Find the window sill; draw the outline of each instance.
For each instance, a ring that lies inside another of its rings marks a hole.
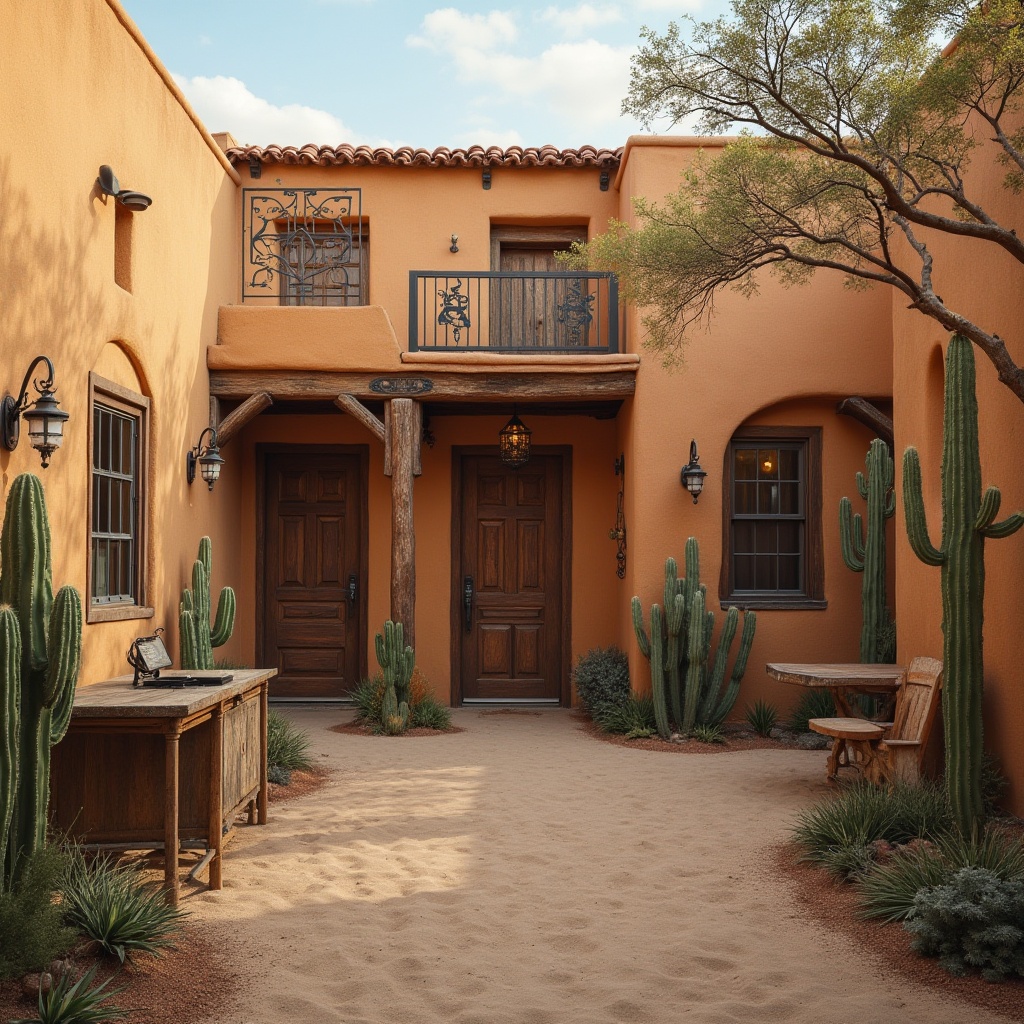
[[[112,604],[110,605],[91,605],[88,610],[86,618],[86,623],[95,623],[109,621],[118,621],[153,618],[155,614],[154,608],[140,606],[132,604]]]
[[[732,606],[736,606],[742,610],[805,610],[816,611],[827,610],[828,600],[803,597],[785,598],[775,598],[757,595],[737,595],[732,598],[721,599],[720,606],[723,611]]]

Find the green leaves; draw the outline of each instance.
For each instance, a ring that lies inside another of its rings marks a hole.
[[[121,992],[124,988],[106,991],[113,978],[98,985],[93,984],[98,968],[98,964],[73,983],[71,973],[62,973],[45,993],[40,987],[37,1018],[12,1021],[11,1024],[101,1024],[106,1021],[126,1016],[128,1011],[112,1005],[103,1005],[109,999]]]

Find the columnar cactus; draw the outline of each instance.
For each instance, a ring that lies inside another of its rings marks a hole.
[[[64,586],[53,599],[49,525],[41,483],[30,473],[15,478],[8,496],[0,545],[0,690],[4,717],[0,738],[0,833],[4,862],[1,888],[14,883],[24,859],[44,845],[49,794],[50,748],[64,736],[69,725],[80,662],[82,613],[80,597],[74,587]]]
[[[746,665],[756,628],[756,616],[751,612],[745,613],[740,647],[728,686],[722,691],[731,647],[737,630],[740,612],[735,608],[729,608],[712,667],[708,668],[715,615],[705,609],[706,589],[699,579],[699,549],[696,539],[692,537],[687,540],[685,558],[686,576],[679,580],[675,559],[667,558],[665,571],[664,612],[658,604],[652,605],[650,637],[644,627],[642,607],[639,597],[632,598],[633,625],[641,652],[651,663],[652,694],[658,734],[667,739],[671,733],[670,719],[682,733],[688,734],[698,725],[721,724],[733,706]]]
[[[985,815],[981,787],[983,747],[982,703],[983,663],[984,540],[1010,536],[1024,525],[1024,513],[1018,512],[999,522],[995,521],[1001,501],[1000,490],[990,486],[982,495],[973,346],[965,336],[954,335],[947,349],[941,475],[942,539],[938,549],[930,541],[925,515],[918,450],[910,446],[903,455],[903,496],[908,535],[913,552],[927,564],[941,567],[944,681],[942,696],[945,743],[945,783],[955,822],[964,835],[972,835]]]
[[[876,663],[882,660],[880,640],[888,620],[886,596],[886,520],[895,513],[894,462],[884,441],[877,438],[872,441],[866,459],[867,476],[859,471],[856,475],[857,490],[867,503],[866,533],[860,513],[851,516],[852,508],[850,500],[844,496],[840,501],[839,518],[842,557],[848,568],[855,572],[863,573],[862,590],[862,628],[860,648],[861,663]]]
[[[203,537],[200,542],[198,557],[193,566],[192,589],[184,588],[179,609],[180,649],[180,662],[182,669],[207,670],[214,668],[213,648],[222,646],[231,636],[235,619],[236,601],[233,589],[227,586],[220,591],[214,625],[210,625],[211,600],[210,595],[210,583],[212,568],[212,545],[209,537]]]
[[[415,656],[412,647],[405,645],[403,624],[387,620],[384,625],[384,634],[375,634],[375,646],[376,656],[384,677],[384,689],[381,718],[382,730],[389,735],[396,735],[405,732],[409,724],[410,710],[410,684],[415,662]]]

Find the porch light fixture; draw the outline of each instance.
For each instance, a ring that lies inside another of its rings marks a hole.
[[[110,196],[131,212],[142,212],[149,208],[152,203],[151,197],[143,193],[122,188],[109,165],[101,165],[96,183],[103,194]]]
[[[20,415],[28,422],[28,434],[31,446],[40,452],[42,468],[47,468],[51,454],[62,445],[64,424],[69,418],[69,414],[60,408],[55,396],[54,381],[55,372],[51,359],[41,354],[34,359],[26,373],[17,399],[7,394],[0,406],[0,419],[2,423],[2,441],[5,448],[10,451],[16,450],[20,437]],[[28,387],[34,370],[41,363],[45,363],[47,371],[46,379],[31,381],[40,397],[33,403],[29,403]]]
[[[451,239],[450,252],[454,254],[459,252],[458,243],[458,235],[452,232]]]
[[[499,456],[502,463],[514,469],[518,468],[526,464],[529,460],[531,443],[530,437],[532,432],[523,424],[514,411],[514,415],[502,429],[499,434]]]
[[[697,504],[699,496],[703,488],[704,479],[707,474],[701,467],[698,460],[696,440],[691,440],[690,451],[690,458],[688,464],[681,469],[680,476],[681,483],[692,496],[694,504]]]
[[[224,461],[219,452],[216,429],[212,427],[206,427],[202,432],[197,443],[187,454],[187,481],[190,486],[196,477],[197,463],[202,479],[208,484],[208,489],[212,491],[216,482],[219,478]],[[203,441],[207,434],[212,435],[209,442],[204,448]]]

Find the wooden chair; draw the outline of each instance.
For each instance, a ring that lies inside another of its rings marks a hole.
[[[876,723],[856,718],[830,718],[809,720],[809,729],[834,739],[827,766],[828,780],[836,779],[840,767],[855,767],[870,781],[876,784],[898,782],[914,783],[920,778],[922,762],[938,706],[943,666],[940,660],[920,656],[912,661],[905,679],[897,692],[893,723]]]

